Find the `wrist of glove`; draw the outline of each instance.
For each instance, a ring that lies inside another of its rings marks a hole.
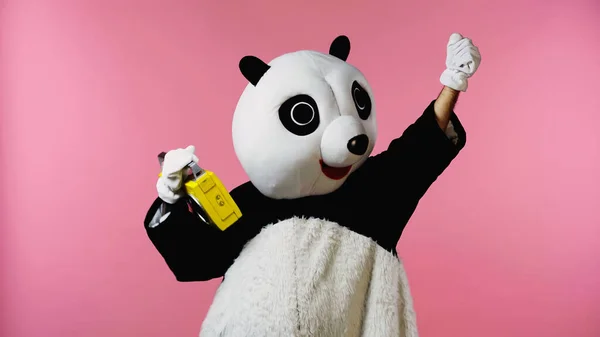
[[[459,71],[454,70],[450,69],[446,69],[440,77],[440,82],[445,86],[461,92],[466,92],[468,88],[468,79],[467,75]]]
[[[159,198],[165,202],[169,204],[175,204],[181,197],[185,195],[185,189],[182,188],[183,182],[183,178],[180,174],[178,177],[174,176],[166,176],[162,175],[158,180],[156,186]]]

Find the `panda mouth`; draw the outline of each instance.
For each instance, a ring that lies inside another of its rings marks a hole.
[[[350,164],[350,166],[342,167],[333,167],[326,165],[322,159],[318,162],[320,162],[321,170],[322,171],[324,175],[333,180],[340,180],[347,176],[350,171],[352,167]]]

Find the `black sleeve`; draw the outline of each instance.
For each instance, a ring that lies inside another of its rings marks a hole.
[[[238,256],[246,242],[252,237],[254,230],[248,226],[243,209],[241,218],[224,232],[213,226],[209,225],[204,222],[195,214],[189,211],[186,198],[182,198],[171,207],[169,216],[154,228],[149,226],[163,201],[157,198],[148,211],[144,223],[145,229],[149,238],[175,276],[177,280],[182,282],[201,281],[222,277]],[[235,199],[233,190],[231,196]]]
[[[402,136],[392,141],[387,150],[370,158],[365,162],[364,170],[360,169],[363,182],[370,181],[364,184],[368,195],[376,195],[378,198],[369,198],[378,204],[370,205],[376,209],[384,209],[393,210],[392,216],[388,213],[382,213],[385,218],[379,220],[388,223],[391,217],[395,223],[379,234],[397,242],[407,222],[414,212],[420,199],[437,178],[449,165],[464,146],[466,141],[466,133],[456,114],[452,112],[450,121],[456,135],[455,142],[439,127],[435,115],[433,101],[416,121],[405,130]]]

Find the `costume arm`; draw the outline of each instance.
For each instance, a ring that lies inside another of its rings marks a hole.
[[[395,234],[390,236],[390,240],[397,240],[400,236],[404,227],[415,210],[419,201],[436,179],[449,165],[465,145],[466,134],[458,118],[451,108],[449,101],[443,100],[440,104],[439,99],[429,105],[418,119],[403,132],[402,136],[392,141],[387,150],[368,159],[361,173],[366,179],[375,180],[367,188],[371,195],[378,195],[382,198],[377,198],[378,208],[393,209],[398,223],[392,230]],[[447,111],[440,109],[436,112],[435,104],[450,107]]]
[[[224,232],[215,227],[207,224],[188,208],[187,198],[181,198],[165,212],[163,201],[158,197],[148,211],[144,223],[145,229],[150,240],[161,255],[177,280],[181,282],[204,281],[223,276],[238,255],[249,238],[248,228],[243,225],[244,216]]]

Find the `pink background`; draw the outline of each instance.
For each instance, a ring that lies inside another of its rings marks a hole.
[[[214,171],[232,188],[246,179],[232,149],[230,124],[236,101],[246,83],[236,67],[241,56],[254,53],[267,61],[282,53],[306,48],[327,51],[330,41],[339,33],[348,34],[354,46],[349,60],[364,71],[374,87],[379,108],[380,134],[377,152],[414,120],[441,87],[437,80],[444,66],[446,39],[455,30],[472,37],[483,53],[483,63],[457,109],[469,135],[468,146],[423,200],[398,247],[408,267],[422,336],[503,337],[600,337],[600,99],[600,4],[596,1],[474,1],[274,1],[129,1],[49,1],[4,0],[0,21],[2,37],[0,68],[1,136],[0,333],[2,337],[196,336],[218,282],[178,284],[144,234],[141,221],[155,194],[158,151],[194,144],[204,166]]]

